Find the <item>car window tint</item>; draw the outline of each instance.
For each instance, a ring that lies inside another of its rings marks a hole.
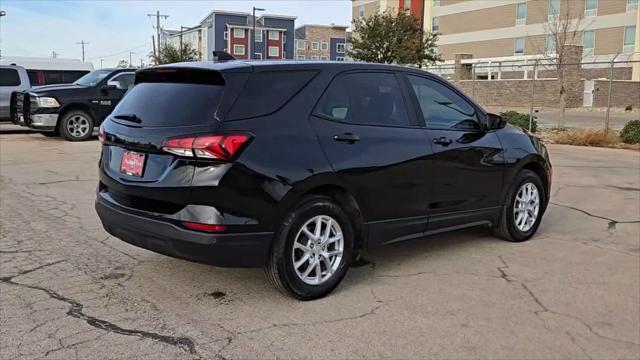
[[[397,79],[394,74],[386,73],[350,73],[338,76],[331,84],[319,102],[316,112],[333,120],[363,125],[400,126],[409,126],[413,125],[409,119]]]
[[[446,86],[435,81],[420,77],[414,76],[408,76],[410,82],[414,91],[427,127],[437,129],[458,129],[462,130],[475,129],[479,129],[476,109],[464,99]]]
[[[0,86],[19,86],[21,82],[17,70],[13,69],[0,69]]]
[[[245,85],[243,89],[226,119],[227,120],[233,120],[257,117],[267,115],[276,111],[286,104],[296,94],[317,74],[317,71],[267,71],[254,73]]]

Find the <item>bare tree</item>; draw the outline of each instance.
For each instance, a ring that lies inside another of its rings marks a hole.
[[[565,128],[565,113],[567,101],[567,83],[565,74],[569,65],[577,66],[577,64],[567,64],[568,50],[571,45],[579,45],[577,39],[581,31],[589,25],[584,23],[584,11],[578,6],[585,3],[572,0],[563,0],[555,2],[550,2],[548,21],[544,26],[546,36],[545,49],[537,49],[539,53],[544,54],[544,58],[554,65],[558,82],[560,89],[560,102],[559,106],[560,114],[558,127]]]

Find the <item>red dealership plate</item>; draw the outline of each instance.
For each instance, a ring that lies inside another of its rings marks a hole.
[[[133,152],[128,151],[124,153],[122,159],[120,169],[121,172],[128,175],[133,176],[141,177],[143,173],[145,160],[145,154],[141,154]]]

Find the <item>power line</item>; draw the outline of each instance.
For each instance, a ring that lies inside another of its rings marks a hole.
[[[129,53],[127,52],[135,50],[145,47],[149,45],[145,43],[132,48],[121,51],[114,53],[106,55],[97,56],[89,58],[86,59],[88,60],[97,59],[104,58],[102,59],[113,57],[119,55]]]

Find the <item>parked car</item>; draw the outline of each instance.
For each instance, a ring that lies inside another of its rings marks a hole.
[[[30,81],[26,69],[20,66],[12,65],[0,65],[0,121],[6,121],[10,119],[10,97],[13,91],[24,91],[30,87]]]
[[[5,65],[17,65],[26,69],[31,87],[64,83],[71,83],[93,70],[94,70],[92,62],[84,62],[77,59],[49,58],[35,57],[10,57],[2,56],[0,59],[0,66]]]
[[[34,87],[27,91],[15,93],[12,97],[11,113],[12,121],[39,130],[47,135],[60,135],[71,141],[80,141],[88,139],[92,135],[94,127],[99,125],[114,108],[129,88],[133,86],[135,75],[135,69],[118,69],[95,70],[78,79],[72,84],[53,85]]]
[[[498,116],[487,112],[445,80],[421,70],[389,65],[335,62],[230,62],[222,63],[184,63],[138,70],[134,87],[102,125],[99,136],[102,142],[96,209],[106,231],[125,242],[166,255],[220,266],[265,267],[270,281],[282,291],[304,301],[327,295],[341,282],[356,252],[441,232],[477,226],[491,227],[500,238],[518,243],[534,236],[548,203],[552,172],[546,148],[536,137],[507,124]]]

